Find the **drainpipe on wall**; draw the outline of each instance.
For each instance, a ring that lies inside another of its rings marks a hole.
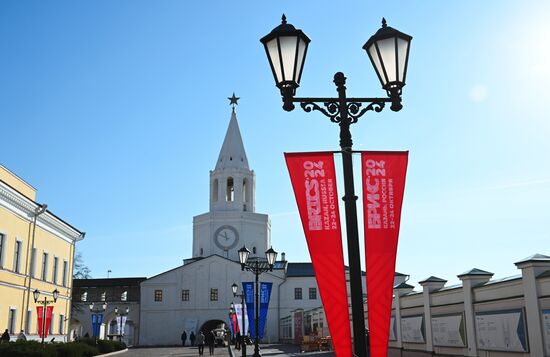
[[[29,264],[29,255],[31,255],[34,248],[35,236],[36,229],[37,217],[47,211],[47,204],[38,204],[38,206],[34,208],[33,214],[32,229],[31,244],[28,245],[27,250],[26,260],[25,267],[25,276],[28,281],[26,289],[26,300],[25,305],[21,314],[21,323],[20,330],[24,330],[25,323],[28,316],[28,311],[30,296],[30,292],[32,277],[31,271]],[[36,265],[36,261],[34,262],[30,261]],[[32,267],[35,268],[35,266]]]

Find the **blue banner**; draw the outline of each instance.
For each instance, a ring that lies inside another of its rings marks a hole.
[[[91,316],[92,320],[92,337],[96,337],[97,321],[97,316],[96,314],[92,314]]]
[[[103,319],[103,314],[97,314],[97,323],[96,332],[95,336],[98,336],[99,338],[100,333],[100,329]]]
[[[263,281],[260,285],[260,321],[259,326],[260,324],[260,329],[259,334],[260,338],[263,338],[264,330],[267,317],[268,309],[272,287],[272,282],[264,283]]]
[[[245,297],[245,301],[247,314],[249,323],[247,327],[248,327],[248,331],[243,332],[245,336],[250,331],[250,337],[253,338],[255,337],[255,333],[254,328],[255,328],[254,319],[254,282],[243,282],[243,290]]]

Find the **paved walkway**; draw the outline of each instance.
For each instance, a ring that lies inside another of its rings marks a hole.
[[[262,356],[267,357],[295,356],[320,357],[333,357],[336,355],[332,352],[315,352],[301,353],[299,347],[295,345],[283,344],[261,344],[260,348]],[[247,357],[252,357],[254,350],[254,346],[252,345],[247,347]],[[233,349],[234,357],[239,357],[242,355],[242,351]]]
[[[164,357],[197,357],[199,356],[197,347],[169,347],[147,348],[130,348],[127,352],[117,355],[117,357]],[[214,356],[222,356],[227,357],[230,355],[227,347],[216,347]],[[210,357],[207,346],[205,346],[204,357]]]

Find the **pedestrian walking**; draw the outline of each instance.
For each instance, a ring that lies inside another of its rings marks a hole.
[[[206,340],[206,344],[208,345],[209,349],[209,354],[212,355],[214,354],[215,334],[213,330],[207,334],[205,338]]]
[[[185,330],[184,330],[182,334],[181,333],[182,346],[185,346],[186,341],[187,337],[187,334]]]
[[[202,331],[200,331],[197,337],[196,342],[198,346],[199,354],[199,355],[203,355],[204,349],[205,337]]]
[[[10,335],[7,328],[6,330],[5,328],[5,331],[0,338],[0,342],[2,343],[6,343],[10,341]]]
[[[194,345],[196,337],[194,333],[194,331],[191,331],[189,338],[190,340],[191,346],[195,346]]]

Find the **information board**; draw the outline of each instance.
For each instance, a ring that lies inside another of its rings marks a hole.
[[[395,316],[391,316],[390,325],[389,340],[392,341],[396,341],[397,339],[397,333],[396,318]]]
[[[401,320],[401,326],[402,340],[403,342],[418,343],[425,343],[424,332],[424,315],[418,315],[414,316],[403,317]]]
[[[436,346],[462,347],[466,346],[464,318],[463,314],[456,314],[454,315],[449,315],[433,316],[431,320],[432,326],[433,345]]]
[[[477,343],[479,349],[484,350],[509,351],[512,352],[528,352],[527,338],[524,313],[523,309],[515,309],[513,310],[507,310],[484,312],[480,312],[476,313],[476,321]]]
[[[543,333],[545,342],[546,352],[547,355],[550,356],[550,310],[543,310],[542,313],[542,317]]]

